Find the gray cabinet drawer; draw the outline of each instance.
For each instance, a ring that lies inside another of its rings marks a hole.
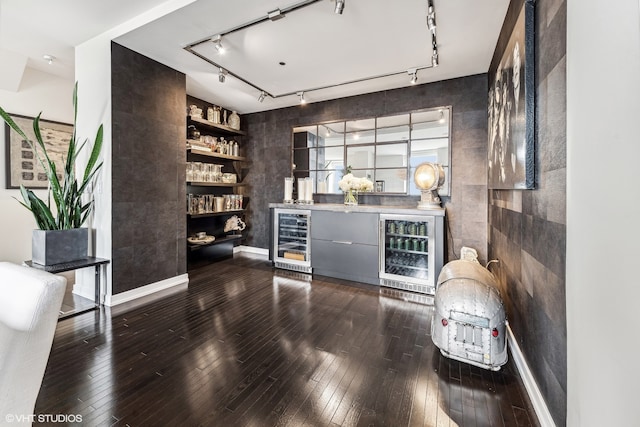
[[[373,245],[378,245],[378,215],[374,213],[342,212],[329,211],[312,211],[312,218],[311,235],[312,239],[319,239],[333,241],[340,241]]]
[[[371,245],[338,243],[333,241],[314,239],[311,240],[311,258],[314,274],[316,274],[373,284],[378,284],[378,245]]]

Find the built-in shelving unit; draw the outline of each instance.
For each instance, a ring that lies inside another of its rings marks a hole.
[[[243,220],[249,198],[243,197],[243,209],[227,209],[216,211],[209,209],[201,213],[186,213],[187,225],[187,235],[192,236],[200,232],[204,232],[209,236],[214,236],[215,240],[204,244],[187,242],[187,255],[188,269],[233,256],[233,247],[245,238],[241,231],[224,232],[225,224],[234,214]],[[243,156],[211,151],[202,142],[187,138],[186,143],[187,162],[198,162],[222,165],[222,173],[236,173],[237,182],[186,181],[187,193],[193,196],[211,196],[218,197],[228,195],[238,195],[245,185],[242,181],[245,174],[240,164],[247,162],[247,158]],[[222,124],[217,124],[203,118],[187,116],[187,126],[194,126],[199,132],[203,139],[208,136],[237,142],[240,150],[244,150],[242,139],[247,133]],[[188,96],[187,105],[196,105],[205,112],[212,105]]]

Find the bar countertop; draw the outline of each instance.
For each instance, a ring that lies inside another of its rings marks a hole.
[[[441,208],[425,210],[410,206],[392,206],[357,204],[359,205],[349,205],[329,203],[300,204],[296,203],[284,203],[270,203],[269,208],[301,209],[341,212],[345,213],[350,212],[376,213],[385,214],[419,215],[438,216],[445,216],[445,209]]]

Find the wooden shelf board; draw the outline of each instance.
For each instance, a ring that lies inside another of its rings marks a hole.
[[[190,251],[195,251],[205,247],[211,246],[223,243],[243,239],[241,238],[245,237],[240,234],[236,235],[228,235],[217,237],[213,242],[206,244],[195,244],[197,245],[187,243],[188,247]]]
[[[201,214],[188,214],[186,215],[190,218],[198,218],[211,217],[216,216],[231,215],[244,212],[246,210],[242,209],[240,210],[229,210],[218,212],[213,212]]]
[[[240,161],[246,161],[246,157],[228,155],[202,150],[197,149],[187,148],[187,153],[191,153],[191,154],[217,158],[229,160]]]
[[[204,126],[212,130],[219,131],[226,134],[231,135],[235,135],[242,136],[246,135],[246,132],[239,130],[234,129],[228,126],[220,124],[216,124],[205,119],[188,116],[189,122],[203,126]]]

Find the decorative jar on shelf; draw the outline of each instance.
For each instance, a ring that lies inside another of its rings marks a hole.
[[[232,129],[239,130],[240,128],[240,118],[236,111],[232,111],[228,118],[228,124]]]

